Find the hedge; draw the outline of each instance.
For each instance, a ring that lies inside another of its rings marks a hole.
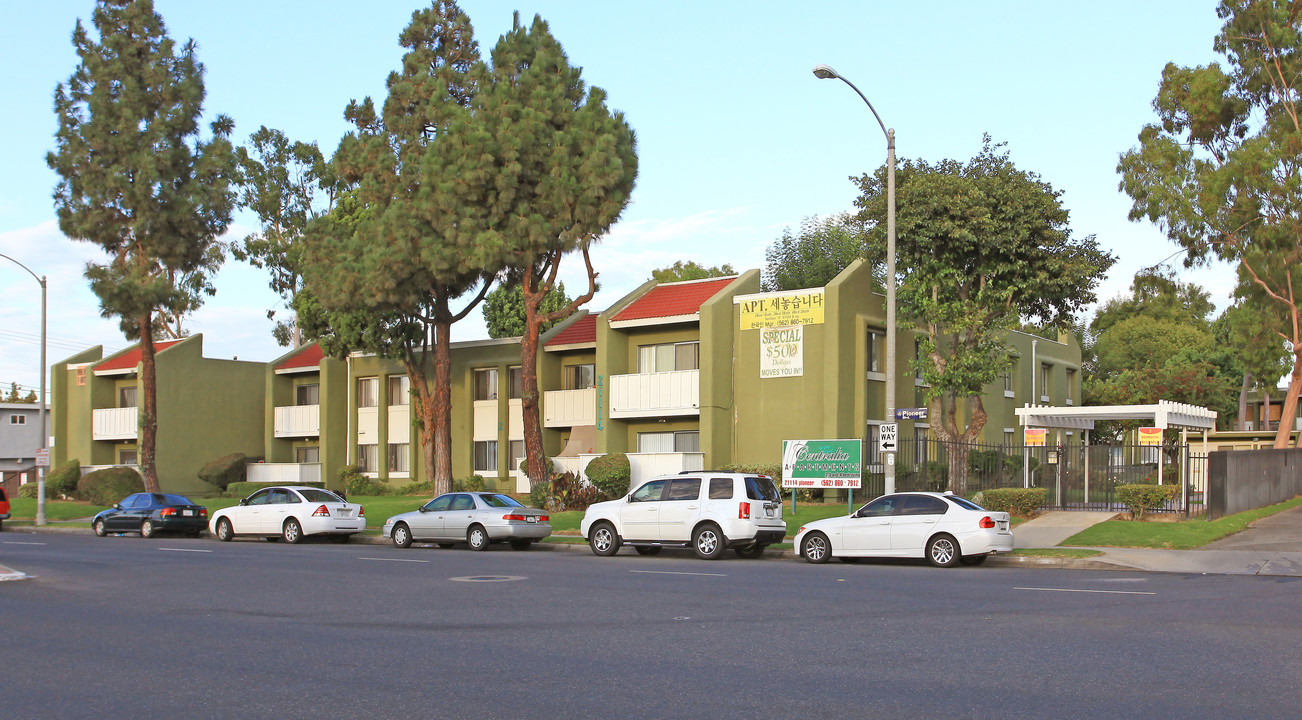
[[[241,453],[232,453],[213,460],[202,467],[197,474],[199,479],[224,491],[231,484],[245,481],[247,456]]]
[[[1180,492],[1179,483],[1164,485],[1139,484],[1127,485],[1118,485],[1114,489],[1117,500],[1125,505],[1130,511],[1133,519],[1143,521],[1148,511],[1161,507],[1167,502],[1174,499]]]
[[[584,471],[588,479],[607,498],[617,498],[622,497],[628,493],[631,479],[631,466],[627,456],[623,453],[603,455],[591,460]]]
[[[226,496],[244,498],[262,488],[274,485],[274,483],[252,482],[236,482],[227,486],[226,491]],[[292,484],[299,486],[324,488],[324,483],[320,482],[300,482]]]
[[[1046,495],[1046,488],[1001,488],[987,490],[978,494],[976,502],[983,507],[992,511],[1005,512],[1018,517],[1031,517],[1043,503]]]
[[[94,471],[81,477],[77,485],[77,497],[94,505],[112,506],[128,495],[145,491],[143,480],[134,468],[119,466]]]
[[[67,497],[75,497],[77,492],[77,485],[81,477],[79,460],[73,459],[59,466],[48,474],[46,478],[46,489],[48,497],[62,496]]]

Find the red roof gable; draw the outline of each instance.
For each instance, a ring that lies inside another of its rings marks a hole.
[[[95,372],[114,370],[134,370],[141,361],[142,351],[139,344],[118,356],[94,366]],[[156,354],[182,341],[183,340],[172,340],[168,341],[157,341],[153,342]]]
[[[274,370],[282,370],[304,368],[313,368],[318,367],[323,357],[323,352],[318,343],[312,343],[276,366]]]
[[[546,343],[548,347],[553,346],[591,344],[596,342],[596,322],[598,315],[594,313],[589,313],[571,324]]]
[[[612,318],[612,322],[691,315],[698,314],[700,306],[737,278],[727,277],[698,281],[691,281],[658,285],[636,300]]]

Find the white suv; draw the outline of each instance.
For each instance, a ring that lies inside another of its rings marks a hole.
[[[692,547],[702,559],[715,559],[729,546],[741,557],[752,558],[760,556],[767,545],[783,541],[786,534],[780,495],[771,478],[756,474],[690,471],[674,475],[653,477],[621,499],[594,504],[587,509],[580,530],[597,556],[614,555],[623,544],[632,545],[640,554],[654,555],[664,547]]]

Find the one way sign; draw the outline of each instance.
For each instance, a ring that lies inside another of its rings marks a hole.
[[[884,423],[878,426],[879,434],[878,450],[883,453],[890,452],[897,452],[898,424],[894,423]]]

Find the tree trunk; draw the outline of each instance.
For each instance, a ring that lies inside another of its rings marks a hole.
[[[432,437],[427,441],[430,446],[426,457],[427,467],[434,467],[433,484],[435,495],[450,492],[452,485],[451,383],[450,322],[442,316],[433,324],[435,333],[433,398],[432,407],[427,411],[432,417]],[[431,426],[425,426],[426,433],[430,430]]]
[[[431,484],[431,489],[435,488],[434,473],[436,460],[433,429],[435,425],[436,401],[431,392],[425,368],[426,356],[423,352],[418,356],[413,352],[406,354],[405,365],[408,377],[415,394],[415,409],[419,434],[419,442],[424,465],[422,477]]]
[[[1302,388],[1302,347],[1295,346],[1294,350],[1295,360],[1291,378],[1284,404],[1282,408],[1280,421],[1273,447],[1277,449],[1288,449],[1292,430],[1298,410],[1299,392]],[[1298,447],[1302,447],[1302,433],[1299,433]]]
[[[157,405],[155,350],[152,334],[153,330],[152,313],[148,313],[138,320],[141,352],[141,368],[139,380],[139,388],[140,400],[143,404],[143,415],[139,431],[139,458],[145,492],[153,493],[161,492],[156,469]]]
[[[1252,384],[1252,372],[1244,372],[1238,403],[1238,409],[1236,429],[1241,431],[1246,428],[1247,416],[1247,396]]]
[[[971,414],[970,420],[963,430],[959,431],[956,412],[958,399],[953,397],[935,397],[929,403],[929,414],[938,421],[932,424],[931,430],[945,446],[949,462],[949,489],[961,496],[967,495],[968,463],[972,443],[986,423],[988,418],[980,396],[968,397]]]
[[[532,267],[526,274],[522,282],[525,313],[525,327],[521,342],[521,399],[527,471],[531,487],[537,482],[549,480],[545,450],[543,446],[537,370],[537,352],[539,333],[538,308],[549,287],[536,291],[532,288],[534,276]]]

